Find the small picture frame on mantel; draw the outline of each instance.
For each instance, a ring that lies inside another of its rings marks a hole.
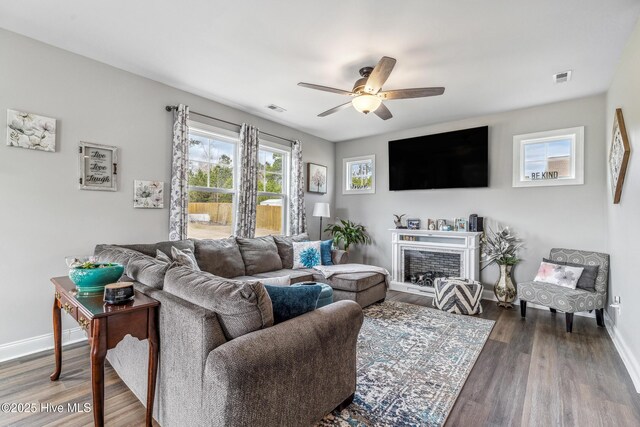
[[[117,191],[117,166],[118,162],[117,155],[118,147],[84,142],[79,143],[79,189],[84,190],[111,191]]]

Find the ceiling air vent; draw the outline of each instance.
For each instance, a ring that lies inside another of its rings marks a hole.
[[[269,109],[275,111],[279,113],[281,113],[287,111],[283,108],[273,104],[271,104],[266,107]]]
[[[565,83],[567,82],[571,79],[572,71],[570,70],[562,72],[553,75],[553,79],[555,83]]]

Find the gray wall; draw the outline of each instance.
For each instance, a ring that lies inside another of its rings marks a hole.
[[[326,165],[334,170],[334,144],[326,141],[77,55],[0,29],[0,129],[6,129],[6,108],[16,109],[58,118],[57,153],[50,153],[7,147],[3,141],[0,145],[0,270],[3,294],[0,303],[0,345],[52,332],[50,314],[53,292],[49,278],[66,274],[65,256],[90,254],[97,242],[152,242],[168,239],[168,210],[133,209],[133,179],[161,180],[169,183],[172,115],[164,110],[166,104],[186,103],[194,110],[236,122],[247,121],[270,133],[304,141],[304,160]],[[77,190],[77,148],[80,140],[120,147],[119,191],[113,193]],[[329,193],[323,196],[309,194],[306,199],[309,213],[315,201],[334,202],[333,183],[329,182]],[[319,225],[315,218],[309,218],[309,226],[314,234]]]
[[[604,250],[606,246],[604,196],[605,178],[604,117],[605,97],[601,95],[592,97],[460,121],[425,127],[344,142],[336,143],[336,182],[342,183],[342,158],[372,154],[376,154],[376,193],[371,195],[343,195],[340,186],[336,187],[336,204],[338,216],[360,222],[367,226],[374,239],[374,244],[354,252],[354,258],[389,268],[391,264],[391,248],[389,228],[393,228],[393,213],[403,213],[421,219],[425,225],[427,218],[443,218],[468,217],[472,212],[510,226],[526,241],[526,247],[520,255],[525,259],[513,272],[517,281],[530,280],[534,277],[542,257],[548,254],[549,248],[557,246],[597,250]],[[407,191],[389,192],[387,141],[478,126],[489,125],[490,188]],[[585,185],[576,186],[524,188],[512,188],[512,135],[585,125]],[[498,267],[490,266],[481,273],[482,281],[491,285],[497,278]]]
[[[640,260],[640,229],[637,224],[640,217],[640,44],[640,23],[638,23],[626,47],[607,95],[606,109],[607,125],[607,135],[602,144],[609,148],[615,108],[622,108],[628,136],[632,150],[625,179],[620,204],[613,205],[610,187],[605,188],[605,202],[608,214],[608,247],[611,254],[610,297],[617,295],[621,297],[622,309],[618,317],[611,309],[609,313],[614,322],[616,335],[621,341],[621,353],[636,384],[636,388],[640,391],[640,337],[638,330],[640,315],[637,305],[640,300],[640,284],[638,278],[638,260]]]

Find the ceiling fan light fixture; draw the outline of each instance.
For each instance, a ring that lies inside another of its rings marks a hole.
[[[374,95],[366,94],[362,94],[352,99],[352,105],[356,110],[365,114],[374,111],[379,107],[382,102],[380,98]]]

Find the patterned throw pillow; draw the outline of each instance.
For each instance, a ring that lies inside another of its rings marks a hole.
[[[172,247],[171,250],[172,256],[176,264],[185,266],[195,271],[201,271],[196,261],[192,251],[189,249],[185,249],[181,250],[176,248],[177,247]]]
[[[293,265],[293,269],[298,269],[311,268],[318,265],[321,265],[321,257],[320,253],[321,249],[321,241],[315,241],[313,242],[292,242],[293,246],[293,256],[294,260]]]
[[[572,289],[576,289],[577,284],[583,271],[583,267],[574,267],[565,265],[561,265],[552,263],[542,262],[540,266],[534,281],[556,285]]]

